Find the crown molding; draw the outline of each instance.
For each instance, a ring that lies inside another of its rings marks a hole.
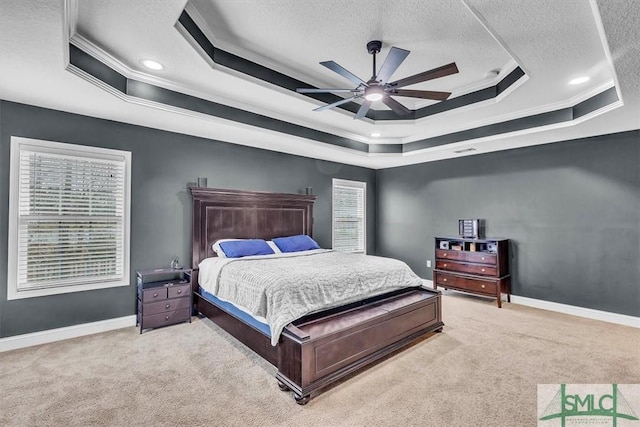
[[[580,103],[589,99],[613,87],[613,82],[609,81],[599,86],[593,87],[567,100],[516,111],[501,115],[466,123],[465,125],[453,129],[450,133],[461,132],[482,127],[551,112],[573,107]],[[484,106],[498,102],[495,97],[475,104],[468,105],[459,109],[461,111],[465,111],[472,108]],[[609,105],[610,108],[605,111],[599,112],[603,109],[599,109],[586,115],[590,118],[624,105],[620,100]],[[442,134],[425,135],[417,138],[408,138],[402,141],[404,144],[427,138],[434,137]],[[573,120],[577,124],[586,121],[581,117]],[[528,78],[528,75],[525,80],[519,81],[514,84],[519,86],[525,83]],[[506,90],[515,90],[510,87]]]
[[[619,100],[624,103],[624,100],[620,86],[616,70],[604,27],[599,9],[596,0],[589,0],[590,5],[598,34],[608,63],[610,67],[617,93]]]
[[[475,152],[461,153],[461,155],[474,155],[503,150],[505,148],[485,149],[481,148],[483,143],[496,141],[502,139],[560,129],[567,127],[575,126],[620,107],[624,104],[620,100],[606,105],[582,116],[576,119],[558,122],[546,125],[528,128],[502,133],[485,136],[476,138],[472,138],[461,141],[405,152],[402,154],[410,156],[422,154],[433,151],[448,150],[470,147],[476,148]],[[528,141],[521,144],[514,142],[508,149],[522,148],[531,145]],[[553,143],[551,142],[546,142],[542,144]]]
[[[512,59],[500,69],[500,72],[490,79],[485,79],[453,90],[449,99],[454,98],[495,86],[506,76],[520,66],[515,60]],[[498,102],[505,98],[509,94],[513,92],[513,90],[521,85],[521,80],[527,81],[530,77],[526,74],[493,99]],[[416,110],[432,104],[432,102],[425,100],[421,100],[415,103]],[[445,115],[450,112],[457,112],[466,107],[473,104],[468,104],[467,106],[458,108],[453,110],[448,110],[439,114]],[[428,116],[416,120],[418,121],[430,117]],[[481,104],[486,101],[482,101],[476,104]]]
[[[469,4],[467,0],[460,0],[463,4],[492,37],[509,55],[512,59],[527,75],[531,73],[522,65],[523,63],[506,43],[490,25],[481,13]]]
[[[138,71],[129,67],[121,61],[78,33],[75,33],[68,42],[126,78],[138,81],[213,102],[218,103],[306,127],[365,143],[371,142],[371,138],[342,129],[288,115],[251,104],[244,103],[219,94],[204,93],[184,85],[178,84],[172,81]],[[211,116],[153,102],[141,100],[127,95],[114,89],[103,82],[75,67],[69,67],[68,50],[65,48],[67,69],[77,75],[126,101],[155,108],[161,108],[167,111],[172,111],[199,118],[210,118]],[[401,143],[399,137],[396,143]]]

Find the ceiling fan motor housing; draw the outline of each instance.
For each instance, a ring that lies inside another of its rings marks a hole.
[[[381,51],[382,43],[380,40],[374,40],[367,43],[367,50],[369,54],[376,54],[380,52]]]

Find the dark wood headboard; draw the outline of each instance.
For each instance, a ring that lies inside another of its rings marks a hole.
[[[261,238],[267,240],[274,238],[302,234],[312,236],[314,195],[289,194],[194,187],[189,187],[193,200],[192,219],[192,269],[197,270],[200,262],[206,258],[216,256],[211,247],[216,240],[226,238]]]

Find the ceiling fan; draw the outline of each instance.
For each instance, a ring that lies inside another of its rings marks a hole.
[[[376,55],[381,51],[382,41],[374,40],[367,43],[367,52],[373,55],[373,73],[371,78],[366,82],[332,60],[319,63],[349,80],[357,85],[354,89],[322,88],[299,88],[295,90],[299,93],[352,93],[351,97],[317,108],[313,111],[321,111],[333,108],[360,98],[365,98],[354,118],[359,120],[365,116],[373,101],[381,101],[399,115],[406,115],[412,111],[391,97],[393,96],[410,97],[442,101],[447,99],[452,94],[448,92],[402,89],[401,88],[426,81],[458,73],[458,69],[455,63],[449,64],[392,82],[388,82],[391,76],[411,52],[393,46],[379,71],[376,75]]]

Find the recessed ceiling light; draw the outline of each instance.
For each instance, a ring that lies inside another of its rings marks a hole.
[[[157,70],[161,70],[165,67],[163,65],[156,61],[148,59],[145,59],[140,62],[144,65],[144,66],[152,70],[159,71]]]
[[[379,132],[373,132],[372,134],[371,132],[371,137],[380,137],[381,135],[381,133]]]
[[[575,78],[569,81],[569,84],[572,85],[576,85],[581,84],[587,82],[590,78],[587,76],[583,76],[581,77]]]

